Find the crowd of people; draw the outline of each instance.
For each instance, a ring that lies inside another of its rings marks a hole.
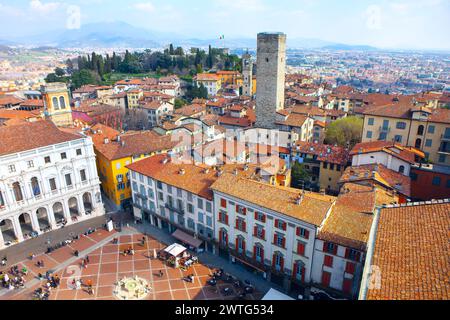
[[[16,265],[17,266],[12,266],[9,270],[2,272],[0,270],[0,282],[3,288],[5,288],[9,290],[19,289],[24,288],[26,280],[25,277],[27,276],[28,272],[28,271],[25,267],[21,269]]]

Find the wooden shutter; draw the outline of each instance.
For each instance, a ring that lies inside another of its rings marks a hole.
[[[302,228],[298,227],[296,229],[296,235],[299,236],[300,236],[300,233],[301,229]]]
[[[323,246],[323,252],[327,252],[327,242],[324,241]]]
[[[306,230],[305,228],[304,237],[305,239],[309,239],[309,230]]]
[[[243,229],[242,231],[244,231],[245,233],[246,229],[246,221],[243,221],[242,225]]]
[[[298,267],[298,263],[294,262],[293,269],[293,276],[296,280],[297,278],[297,273]]]
[[[356,263],[346,262],[346,267],[345,272],[346,272],[350,274],[354,274],[355,270],[355,264]]]
[[[297,253],[300,255],[304,255],[305,251],[305,245],[303,244],[304,243],[298,242],[297,249]]]
[[[225,199],[221,199],[221,206],[222,208],[226,208],[227,206],[227,201]]]
[[[229,225],[228,224],[228,216],[229,215],[225,214],[225,224]]]
[[[236,251],[239,251],[239,238],[236,238],[235,243],[236,247]]]
[[[350,255],[350,250],[351,249],[347,248],[345,250],[345,258],[348,259]]]
[[[278,237],[276,233],[275,232],[274,237],[273,243],[276,244],[277,243],[277,239]]]
[[[286,239],[284,236],[282,239],[282,247],[285,248]]]
[[[280,257],[280,269],[282,273],[284,269],[284,258],[282,257]]]
[[[265,239],[265,229],[262,229],[261,235],[262,239]]]
[[[254,236],[257,236],[258,235],[258,231],[257,233],[258,230],[258,228],[256,225],[254,228]]]
[[[253,249],[253,257],[256,261],[257,255],[256,256],[257,251],[257,246],[255,245]]]

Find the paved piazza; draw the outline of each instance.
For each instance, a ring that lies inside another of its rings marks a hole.
[[[213,269],[200,263],[185,271],[166,266],[163,261],[152,258],[155,250],[161,250],[167,246],[149,236],[143,247],[141,241],[143,234],[115,235],[119,240],[116,245],[109,240],[113,234],[103,230],[99,230],[49,254],[43,254],[36,257],[33,261],[29,259],[18,264],[19,268],[26,267],[29,272],[26,278],[26,289],[7,291],[0,289],[0,300],[32,300],[34,290],[45,285],[46,281],[39,281],[37,277],[38,273],[44,274],[49,269],[58,271],[52,273],[61,277],[61,285],[56,289],[51,289],[49,300],[111,300],[120,299],[113,293],[119,281],[128,278],[139,278],[147,282],[149,291],[143,300],[219,300],[236,299],[238,294],[232,284],[219,281],[216,289],[207,284]],[[88,288],[83,286],[79,289],[74,289],[71,283],[74,278],[81,279],[83,284],[91,284],[94,291],[93,295],[89,295]],[[84,252],[88,252],[90,262],[87,268],[80,268]],[[247,300],[261,299],[262,295],[257,292],[246,296]],[[186,275],[195,274],[193,284],[182,280]],[[131,246],[136,254],[124,256],[122,252]],[[43,260],[46,268],[39,268],[34,264],[39,260]],[[231,290],[231,294],[225,296],[222,291],[228,286]],[[81,253],[79,259],[74,259],[73,253],[76,249]],[[67,265],[70,258],[75,261]],[[159,276],[159,271],[163,271],[163,277]],[[4,267],[0,271],[7,271]]]

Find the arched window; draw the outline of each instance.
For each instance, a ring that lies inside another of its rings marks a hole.
[[[283,255],[279,252],[275,252],[273,256],[273,268],[278,271],[282,271],[284,267],[284,259]]]
[[[65,100],[63,96],[59,97],[59,104],[61,109],[65,109],[66,107]]]
[[[58,110],[59,108],[58,98],[54,97],[53,96],[52,101],[53,109]]]
[[[424,126],[422,125],[421,124],[418,128],[417,135],[418,135],[422,136],[424,132]]]
[[[415,147],[415,148],[420,149],[421,147],[422,141],[419,137],[417,140],[416,138]]]
[[[402,164],[400,167],[399,165],[399,173],[402,173],[403,174],[405,170],[405,168]]]
[[[39,183],[37,178],[35,177],[34,176],[31,180],[31,184],[34,197],[35,196],[37,196],[41,194]]]
[[[23,196],[20,184],[19,182],[15,182],[14,184],[13,182],[13,191],[16,201],[21,201],[23,200]]]

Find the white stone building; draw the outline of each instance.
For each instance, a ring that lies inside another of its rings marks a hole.
[[[11,244],[24,241],[29,238],[60,227],[63,223],[72,224],[105,214],[100,192],[100,182],[97,174],[92,139],[82,135],[60,131],[51,121],[39,121],[32,123],[0,128],[0,249]]]

